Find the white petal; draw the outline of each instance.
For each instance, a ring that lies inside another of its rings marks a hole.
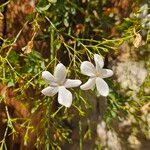
[[[42,73],[42,77],[45,81],[45,82],[49,84],[53,82],[55,82],[54,76],[48,71],[43,71]]]
[[[66,107],[70,107],[72,103],[72,93],[63,86],[61,86],[60,88],[59,86],[58,99],[58,103]]]
[[[109,93],[109,88],[106,82],[102,79],[98,77],[97,79],[96,77],[96,86],[98,91],[100,95],[105,96],[107,96]]]
[[[83,74],[89,76],[95,76],[96,72],[94,65],[90,62],[89,61],[85,61],[83,62],[82,62],[80,67],[82,75]]]
[[[102,78],[112,77],[111,76],[113,75],[113,71],[109,69],[102,69]]]
[[[44,95],[49,96],[54,96],[58,91],[58,87],[52,87],[50,86],[46,88],[41,91]]]
[[[79,80],[77,80],[67,79],[64,85],[66,88],[78,87],[82,82]]]
[[[86,83],[80,86],[81,89],[84,90],[88,90],[93,88],[95,84],[95,78],[90,78]]]
[[[54,73],[54,77],[55,77],[57,82],[60,84],[64,83],[64,82],[66,78],[66,67],[61,63],[59,63],[56,67]]]
[[[102,71],[101,70],[102,67],[103,69],[104,63],[104,62],[101,56],[97,54],[94,54],[94,59],[96,66],[97,73],[98,72]]]

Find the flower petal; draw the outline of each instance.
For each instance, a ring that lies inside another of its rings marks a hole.
[[[96,86],[99,93],[100,94],[103,96],[107,96],[109,93],[109,88],[106,82],[102,79],[98,77],[97,79],[96,77]]]
[[[81,89],[84,90],[88,90],[93,88],[95,84],[95,78],[90,78],[86,83],[80,86]]]
[[[111,76],[113,75],[113,71],[109,69],[102,69],[102,78],[112,77]]]
[[[57,64],[57,65],[54,72],[54,76],[56,79],[57,83],[61,84],[64,83],[64,82],[66,78],[66,67],[61,63]]]
[[[54,76],[48,71],[43,71],[42,73],[42,77],[45,81],[45,82],[49,84],[53,82],[55,82]]]
[[[70,107],[72,103],[72,93],[63,86],[61,86],[60,88],[59,86],[58,99],[58,103],[66,107]]]
[[[66,88],[78,87],[82,82],[79,80],[77,80],[67,79],[64,85]]]
[[[101,71],[101,67],[102,69],[104,65],[104,62],[101,56],[97,54],[94,54],[94,59],[96,67],[97,72],[100,72]]]
[[[83,74],[89,76],[95,76],[96,72],[94,65],[90,62],[89,61],[85,61],[83,62],[82,62],[80,67],[82,75]]]
[[[58,91],[58,87],[54,87],[48,86],[48,87],[44,89],[41,91],[44,95],[49,96],[54,96]]]

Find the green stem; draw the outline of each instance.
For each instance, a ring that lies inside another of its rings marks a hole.
[[[3,140],[1,142],[0,150],[4,150],[3,149],[5,142],[8,131],[8,127],[7,125],[4,135]]]
[[[51,115],[52,118],[54,118],[57,114],[63,107],[64,106],[60,106],[56,112]]]
[[[26,22],[25,23],[20,31],[19,31],[11,45],[7,53],[6,54],[6,58],[5,56],[6,60],[9,55],[14,45],[18,39],[26,25],[28,24],[28,21]]]
[[[80,120],[79,123],[79,131],[80,141],[79,145],[80,143],[79,147],[80,145],[80,150],[83,150],[83,143],[82,130],[82,124]]]
[[[53,60],[55,57],[54,42],[54,29],[52,25],[50,28],[50,60]]]

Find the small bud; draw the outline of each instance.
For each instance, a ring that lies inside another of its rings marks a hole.
[[[26,54],[31,53],[33,46],[33,41],[29,41],[27,45],[26,46],[22,48],[22,51]]]
[[[133,42],[134,47],[138,48],[141,44],[142,38],[142,37],[139,33],[137,34],[136,35],[136,36]]]

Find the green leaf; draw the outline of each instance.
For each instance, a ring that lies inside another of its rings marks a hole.
[[[1,94],[0,97],[0,104],[3,100],[4,98]]]
[[[55,4],[57,1],[58,0],[48,0],[50,3]]]
[[[19,55],[15,52],[17,51],[13,50],[9,53],[8,59],[11,64],[17,64],[18,63]]]
[[[9,83],[8,81],[7,87],[11,87],[16,85],[15,84],[12,79]]]
[[[48,10],[50,8],[51,4],[46,0],[40,0],[38,4],[37,5],[36,9],[39,13],[43,13],[43,12]]]

